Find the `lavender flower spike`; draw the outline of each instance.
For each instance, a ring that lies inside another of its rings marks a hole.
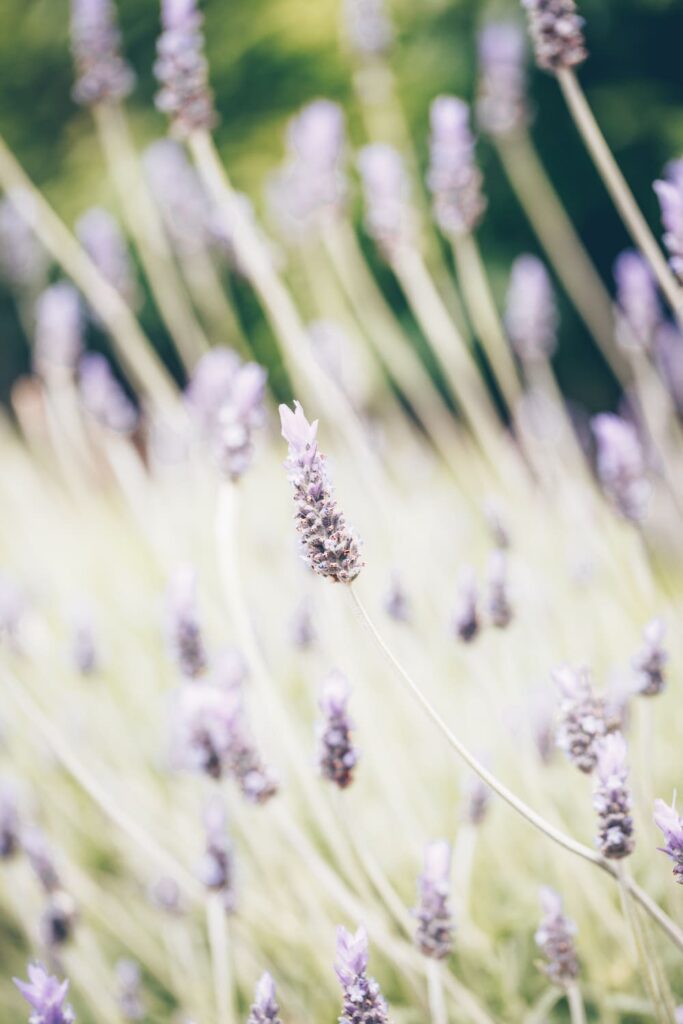
[[[553,679],[560,689],[561,699],[559,711],[560,719],[556,740],[557,745],[580,770],[588,775],[595,767],[598,759],[597,744],[608,733],[618,728],[618,724],[608,713],[605,700],[593,693],[588,669],[582,668],[575,670],[565,665],[553,672]]]
[[[543,916],[535,935],[535,940],[544,957],[546,962],[543,966],[543,971],[553,983],[561,987],[568,987],[579,975],[579,964],[575,949],[574,938],[576,927],[563,913],[562,900],[558,893],[548,887],[542,887],[540,894],[541,907]]]
[[[122,958],[115,964],[115,971],[118,991],[117,998],[121,1014],[124,1020],[131,1022],[143,1020],[145,1013],[141,992],[141,973],[139,964],[133,959]]]
[[[534,47],[537,65],[541,68],[552,73],[581,64],[587,57],[583,32],[584,20],[577,14],[575,0],[522,0],[522,5],[526,8],[530,32]]]
[[[425,850],[424,869],[418,884],[419,904],[415,911],[418,922],[415,938],[416,945],[425,956],[438,960],[445,959],[451,953],[453,927],[449,899],[449,880],[451,864],[451,846],[446,840],[439,840],[428,845]]]
[[[138,307],[140,298],[125,241],[115,218],[104,209],[99,207],[92,207],[76,223],[76,232],[84,248],[103,275],[133,309]]]
[[[517,22],[490,22],[479,34],[478,47],[480,74],[479,94],[477,102],[477,118],[482,130],[492,136],[502,138],[515,134],[526,126],[529,116],[526,99],[526,72],[525,68],[526,44],[524,35]]]
[[[167,612],[169,645],[182,674],[187,677],[196,678],[206,670],[207,657],[202,636],[197,606],[197,581],[195,568],[188,564],[177,568],[171,578],[167,594]]]
[[[198,869],[198,875],[202,883],[211,891],[219,894],[226,913],[234,912],[236,904],[234,888],[234,869],[232,848],[228,836],[225,808],[221,800],[218,798],[211,801],[205,810],[204,821],[206,836],[206,848]]]
[[[81,400],[86,411],[102,426],[116,433],[131,434],[138,425],[138,411],[115,376],[106,357],[100,353],[88,352],[79,361],[79,388]]]
[[[280,406],[282,434],[288,443],[289,450],[285,465],[294,488],[296,510],[295,519],[301,538],[303,557],[313,571],[336,582],[351,583],[363,568],[358,541],[337,505],[325,470],[325,457],[318,451],[317,438],[318,421],[308,423],[300,403],[296,402],[294,412],[285,405]]]
[[[393,29],[388,17],[385,0],[344,0],[343,9],[346,36],[352,49],[364,58],[372,58],[385,54],[393,42]]]
[[[591,424],[597,443],[597,472],[606,495],[622,517],[637,524],[645,518],[650,492],[650,485],[646,478],[646,464],[642,445],[635,427],[617,415],[605,413],[593,418]]]
[[[666,169],[667,174],[666,179],[656,181],[653,186],[659,200],[662,220],[665,232],[663,238],[664,243],[669,253],[671,268],[681,281],[683,281],[683,159],[671,162]]]
[[[621,316],[617,329],[617,339],[624,349],[648,351],[652,349],[659,328],[663,319],[654,278],[647,262],[639,253],[633,250],[626,250],[619,255],[614,266],[614,275],[617,288],[617,302]]]
[[[338,1024],[389,1024],[387,1007],[376,980],[367,977],[368,951],[368,942],[366,930],[362,926],[353,935],[341,926],[337,930],[337,955],[335,963],[335,971],[342,987],[344,1001],[342,1014],[338,1020]]]
[[[28,1024],[73,1024],[76,1018],[70,1005],[65,1002],[69,985],[68,979],[60,982],[56,977],[49,975],[43,966],[39,964],[28,964],[29,983],[15,978],[14,982],[24,998],[29,1003],[33,1010]]]
[[[458,584],[458,598],[453,620],[453,630],[458,638],[465,643],[471,642],[478,634],[481,626],[478,605],[478,590],[474,571],[471,567],[467,567],[462,571]]]
[[[518,257],[513,263],[507,295],[505,325],[513,348],[523,363],[547,359],[554,353],[557,343],[558,314],[553,291],[548,273],[542,261],[533,255],[525,254]]]
[[[447,236],[460,235],[473,231],[479,222],[486,207],[486,201],[482,193],[482,176],[474,160],[474,140],[469,127],[469,106],[461,99],[451,96],[439,96],[432,102],[430,112],[431,133],[430,142],[430,163],[427,178],[427,183],[432,196],[435,219],[441,231]]]
[[[100,103],[115,103],[125,98],[133,89],[136,76],[120,54],[120,34],[116,26],[113,0],[71,0],[71,32],[72,50],[77,77],[72,96],[76,102],[85,106],[93,106]]]
[[[17,203],[27,199],[19,189],[10,190],[0,202],[0,276],[16,289],[30,289],[36,286],[44,277],[48,268],[48,256],[24,216],[19,213]]]
[[[318,762],[322,776],[335,784],[341,789],[345,789],[352,783],[354,770],[358,759],[358,754],[352,743],[351,734],[353,726],[348,716],[347,705],[351,690],[349,682],[341,672],[333,671],[325,679],[319,704],[324,717],[319,728],[319,751]]]
[[[276,998],[276,990],[274,980],[269,973],[265,972],[259,980],[256,986],[254,998],[247,1024],[282,1024],[279,1014],[279,1008]]]
[[[361,175],[365,205],[364,223],[367,232],[378,245],[386,259],[390,261],[401,249],[412,244],[415,234],[414,215],[410,205],[410,181],[401,154],[392,146],[382,143],[374,143],[363,148],[358,155],[358,167]]]
[[[650,621],[645,627],[643,634],[643,646],[634,658],[632,663],[637,675],[639,684],[638,691],[642,696],[656,696],[664,690],[666,684],[664,668],[668,660],[668,654],[663,645],[666,628],[663,620],[657,618]]]
[[[630,815],[631,800],[627,782],[628,769],[626,762],[627,747],[623,735],[618,732],[605,737],[599,744],[596,771],[596,784],[594,794],[593,805],[599,815],[599,828],[598,845],[603,856],[609,859],[620,859],[629,855],[634,849],[633,821]]]
[[[186,138],[196,131],[207,131],[213,128],[217,120],[213,104],[213,96],[208,84],[208,66],[203,53],[204,39],[201,29],[202,16],[197,9],[196,0],[162,0],[162,33],[157,42],[157,60],[154,66],[154,72],[161,86],[156,98],[157,108],[169,116],[173,133],[181,138]]]
[[[79,292],[67,281],[60,281],[50,286],[42,292],[36,304],[35,314],[36,318],[35,335],[34,362],[37,370],[43,375],[53,370],[73,370],[76,364],[82,348],[83,319]]]
[[[494,627],[500,629],[507,628],[513,617],[513,610],[509,593],[507,573],[507,557],[504,551],[497,549],[491,555],[488,571],[487,611],[491,622]]]
[[[666,853],[674,863],[673,874],[676,882],[683,885],[683,817],[679,817],[674,805],[670,806],[660,799],[656,799],[654,807],[654,820],[658,828],[663,832],[666,844],[664,848],[660,848],[662,852]]]
[[[20,819],[14,789],[5,783],[0,788],[0,861],[9,859],[18,853],[20,845]]]

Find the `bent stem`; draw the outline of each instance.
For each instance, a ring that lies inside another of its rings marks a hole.
[[[557,71],[557,78],[570,112],[600,175],[632,239],[650,264],[663,292],[676,315],[680,318],[683,314],[683,294],[671,271],[661,250],[644,217],[601,131],[574,71],[565,68]]]
[[[446,1008],[443,984],[443,965],[440,961],[428,958],[426,964],[431,1024],[448,1024],[448,1017]]]
[[[213,893],[208,896],[206,906],[207,929],[209,941],[216,1008],[218,1024],[235,1024],[236,1018],[234,1008],[234,986],[230,958],[230,948],[227,916],[219,894]]]
[[[377,629],[354,588],[351,584],[348,589],[352,600],[365,626],[382,653],[407,689],[442,733],[449,744],[473,771],[497,794],[535,828],[563,848],[605,871],[613,877],[618,878],[617,869],[593,850],[569,836],[553,825],[530,807],[485,767],[454,734],[416,683],[394,655]],[[624,876],[624,886],[663,929],[679,948],[683,951],[683,933],[678,927],[629,876]]]

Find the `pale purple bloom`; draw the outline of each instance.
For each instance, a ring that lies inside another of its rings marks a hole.
[[[16,201],[20,195],[17,190],[10,190],[0,202],[0,275],[11,285],[19,289],[32,289],[44,279],[48,266],[48,258],[46,253],[26,219],[19,211]]]
[[[674,806],[670,806],[660,799],[656,799],[654,807],[654,820],[657,826],[663,833],[666,845],[660,851],[667,854],[674,863],[673,873],[675,881],[683,885],[683,819],[678,814]]]
[[[653,186],[659,200],[664,231],[663,241],[670,255],[670,265],[679,279],[683,281],[683,159],[671,162],[666,169],[666,179],[656,181]]]
[[[48,372],[52,368],[74,370],[82,349],[83,321],[81,301],[77,291],[69,282],[61,281],[44,290],[37,301],[35,312],[36,319],[35,332],[34,363],[40,372]]]
[[[142,1001],[141,990],[141,973],[139,964],[135,961],[127,958],[123,958],[118,960],[115,966],[117,989],[117,999],[122,1018],[127,1021],[141,1021],[145,1016],[145,1009]]]
[[[597,443],[596,469],[605,493],[621,516],[635,523],[641,522],[645,517],[651,489],[646,476],[646,464],[644,451],[635,426],[618,415],[605,413],[593,417],[591,424]]]
[[[671,323],[663,322],[658,328],[655,340],[654,355],[657,368],[672,398],[680,417],[683,412],[683,338],[679,330]]]
[[[157,42],[157,59],[154,66],[154,72],[161,86],[156,98],[157,108],[169,116],[174,134],[185,139],[197,131],[211,130],[216,122],[212,93],[208,84],[208,65],[203,53],[204,39],[201,27],[203,19],[196,6],[196,0],[162,0],[162,22],[163,30]]]
[[[559,722],[556,737],[557,746],[564,751],[568,758],[581,771],[587,774],[592,772],[597,763],[599,742],[609,733],[617,729],[620,723],[612,716],[603,697],[595,695],[592,689],[590,675],[586,668],[574,669],[568,666],[562,666],[553,672],[553,679],[560,689]]]
[[[361,926],[354,935],[341,926],[337,930],[337,954],[335,962],[335,971],[342,987],[344,1003],[342,1014],[339,1019],[339,1024],[389,1024],[387,1007],[377,982],[367,976],[368,954],[368,942],[366,930]]]
[[[598,813],[599,823],[599,832],[597,843],[602,854],[609,859],[620,859],[629,855],[634,849],[633,821],[630,815],[631,799],[627,783],[628,771],[626,760],[627,748],[623,735],[618,731],[603,738],[597,746],[597,757],[593,806]]]
[[[351,785],[358,758],[358,753],[352,742],[353,724],[348,715],[347,706],[352,689],[346,677],[340,672],[335,670],[329,673],[323,683],[319,704],[323,717],[318,727],[318,765],[322,776],[336,785],[339,789],[344,789]]]
[[[157,908],[169,914],[177,914],[181,912],[183,908],[181,900],[179,885],[175,879],[168,876],[161,876],[150,884],[147,891],[148,897],[151,903]]]
[[[662,312],[657,293],[656,283],[647,261],[636,250],[626,250],[619,255],[614,266],[614,275],[617,288],[617,302],[621,316],[617,329],[617,339],[624,348],[649,351],[653,346],[658,329],[662,322]]]
[[[543,915],[539,926],[535,934],[535,940],[546,961],[542,970],[554,984],[565,987],[575,981],[579,973],[579,964],[575,948],[574,937],[576,933],[576,926],[564,916],[562,900],[558,893],[548,887],[542,887],[540,894],[541,909]]]
[[[384,609],[387,615],[397,623],[410,623],[412,616],[412,611],[409,596],[397,573],[394,572],[391,577],[389,585],[384,595],[383,601]]]
[[[118,224],[114,217],[103,208],[93,207],[80,218],[76,225],[76,232],[85,250],[102,274],[132,308],[139,306],[140,297],[125,241]]]
[[[135,75],[120,53],[121,39],[115,20],[115,9],[112,0],[71,0],[71,43],[77,78],[73,91],[73,97],[77,103],[87,106],[92,106],[101,103],[115,103],[125,98],[134,89]]]
[[[441,231],[447,235],[459,235],[474,231],[486,208],[486,201],[482,193],[482,176],[474,158],[475,143],[469,126],[470,112],[468,104],[454,96],[439,96],[431,103],[430,114],[431,133],[430,140],[430,160],[427,182],[432,197],[435,220]]]
[[[632,663],[637,675],[639,694],[646,696],[655,696],[662,692],[666,684],[664,669],[669,657],[664,645],[664,639],[666,628],[662,619],[655,618],[646,625],[643,631],[643,645],[640,650],[635,656]]]
[[[453,629],[457,637],[465,643],[469,643],[476,637],[480,630],[479,601],[478,590],[474,570],[470,567],[465,567],[461,572],[458,584],[458,597],[455,612],[453,618]]]
[[[480,77],[479,94],[477,102],[477,117],[482,130],[493,136],[500,137],[508,136],[525,127],[529,117],[526,98],[526,41],[520,26],[515,22],[501,21],[488,23],[480,32],[478,42]]]
[[[318,635],[313,614],[313,606],[310,597],[306,596],[299,603],[295,609],[290,621],[290,633],[293,645],[301,650],[308,650],[316,645]]]
[[[33,1012],[30,1017],[29,1024],[73,1024],[76,1018],[71,1007],[66,1001],[69,984],[68,979],[60,982],[56,977],[49,975],[43,966],[39,964],[28,964],[29,981],[25,982],[15,978],[14,982],[24,998],[32,1008]]]
[[[393,30],[386,7],[386,0],[344,0],[343,7],[346,35],[353,50],[361,56],[367,58],[380,56],[387,52],[393,41]]]
[[[578,16],[574,0],[522,0],[522,5],[527,11],[530,32],[533,43],[537,63],[539,67],[550,72],[571,68],[584,62],[587,56],[583,31],[584,19]]]
[[[234,887],[234,867],[232,847],[229,839],[227,827],[227,817],[224,804],[220,798],[215,798],[205,807],[204,822],[206,837],[206,845],[204,854],[197,871],[200,881],[211,891],[220,895],[222,904],[227,914],[235,911],[236,901]]]
[[[154,200],[158,204],[166,230],[174,246],[183,256],[190,257],[200,250],[212,240],[212,225],[216,220],[212,215],[211,205],[203,189],[196,171],[189,161],[184,147],[173,139],[161,139],[151,144],[143,153],[143,166]]]
[[[500,549],[495,549],[491,555],[487,575],[487,583],[486,606],[489,619],[495,628],[504,629],[512,622],[513,612],[509,591],[507,559],[505,552]]]
[[[106,357],[102,354],[89,352],[82,356],[79,363],[79,389],[82,403],[87,412],[104,427],[117,433],[130,434],[135,430],[138,424],[138,411],[115,376]]]
[[[270,974],[266,972],[261,977],[256,986],[253,1002],[247,1024],[281,1024],[279,1007],[276,998],[276,990],[274,981]]]
[[[546,268],[540,259],[532,255],[525,254],[518,257],[513,264],[508,289],[505,316],[505,325],[513,348],[523,362],[532,362],[547,359],[554,353],[557,343],[558,314],[552,285]]]
[[[393,147],[384,143],[374,143],[363,148],[358,155],[358,166],[362,181],[365,206],[364,224],[368,234],[375,240],[387,259],[391,260],[397,251],[413,242],[415,233],[415,220],[410,204],[410,180],[401,154]]]
[[[451,860],[451,846],[446,840],[440,840],[428,844],[425,850],[423,872],[419,878],[418,887],[419,903],[414,913],[418,921],[418,925],[415,936],[415,942],[419,950],[426,956],[438,960],[445,959],[450,954],[452,947],[453,925],[449,899]]]
[[[240,358],[235,351],[225,346],[216,346],[203,355],[196,365],[185,392],[185,398],[191,414],[197,421],[205,433],[209,434],[214,427],[222,406],[230,394],[234,378],[240,365]]]
[[[463,820],[474,826],[480,826],[487,816],[492,794],[490,787],[477,775],[473,775],[465,789],[463,796]]]
[[[351,583],[361,571],[363,564],[360,556],[359,543],[336,504],[326,472],[324,456],[319,452],[316,439],[318,422],[308,423],[300,403],[296,402],[294,412],[285,405],[280,406],[282,433],[289,446],[288,456],[284,464],[293,487],[296,510],[295,519],[300,536],[303,558],[314,572],[337,582]]]
[[[186,564],[175,569],[169,583],[167,593],[167,630],[170,649],[182,674],[187,677],[196,678],[206,670],[207,656],[202,636],[197,604],[197,574],[193,566]]]

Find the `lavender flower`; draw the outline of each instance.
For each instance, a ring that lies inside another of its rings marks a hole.
[[[513,611],[509,595],[507,573],[507,558],[504,551],[497,549],[492,554],[490,559],[487,577],[487,612],[493,626],[500,629],[506,628],[511,622],[513,615]]]
[[[179,914],[183,910],[181,899],[179,886],[176,880],[168,876],[161,876],[150,884],[147,891],[148,897],[153,906],[169,914]]]
[[[307,650],[315,646],[318,636],[313,614],[312,603],[308,595],[299,602],[290,621],[290,631],[292,643],[301,650]]]
[[[212,209],[195,169],[189,161],[184,147],[177,141],[170,139],[161,139],[151,144],[143,154],[144,171],[152,193],[160,209],[165,228],[175,248],[185,257],[191,257],[211,242],[212,218]]]
[[[672,323],[664,322],[658,328],[655,340],[654,351],[655,362],[659,373],[672,398],[679,416],[683,413],[683,338],[677,328]]]
[[[34,288],[45,276],[48,265],[48,257],[27,221],[17,208],[17,199],[26,202],[27,198],[16,190],[10,190],[0,204],[0,275],[12,286],[21,290]]]
[[[73,612],[71,632],[71,661],[76,671],[83,676],[89,676],[96,672],[99,666],[99,656],[92,613],[89,605],[83,604]]]
[[[102,274],[132,308],[137,308],[140,298],[129,256],[123,236],[116,220],[103,208],[93,207],[80,218],[76,225],[76,232],[85,250]]]
[[[507,297],[505,324],[512,346],[523,363],[548,359],[554,353],[557,343],[558,314],[550,278],[543,262],[532,255],[524,254],[513,263]]]
[[[465,643],[471,642],[478,634],[481,626],[478,607],[478,592],[474,570],[467,566],[461,573],[458,585],[458,599],[456,609],[453,618],[453,629],[457,637]]]
[[[279,1008],[276,998],[276,991],[274,981],[270,974],[266,972],[260,977],[255,990],[254,1001],[251,1007],[247,1024],[282,1024],[279,1014]]]
[[[387,615],[396,622],[405,624],[410,622],[412,617],[410,599],[397,574],[393,573],[391,577],[390,583],[384,595],[384,609]]]
[[[23,831],[21,838],[21,845],[30,865],[42,887],[48,895],[60,889],[61,881],[52,850],[43,831],[36,826],[31,826]]]
[[[550,72],[571,68],[582,63],[587,57],[583,32],[584,19],[577,14],[575,0],[522,0],[522,5],[527,9],[529,28],[535,51],[536,61],[539,67]]]
[[[614,273],[617,289],[617,302],[621,316],[617,329],[617,340],[626,349],[640,349],[648,352],[652,349],[658,329],[662,321],[662,314],[654,278],[647,262],[639,253],[633,250],[627,250],[620,254],[614,265]]]
[[[29,1024],[73,1024],[76,1018],[70,1005],[65,1002],[69,986],[68,979],[61,982],[54,976],[50,976],[41,964],[28,964],[28,971],[29,981],[25,982],[15,978],[13,980],[22,995],[32,1008],[33,1012],[30,1017]]]
[[[674,161],[666,167],[666,179],[656,181],[653,186],[659,200],[662,220],[665,232],[663,238],[664,243],[670,255],[670,264],[675,274],[683,281],[683,159]]]
[[[410,181],[401,154],[391,146],[383,143],[375,143],[361,149],[358,158],[358,167],[361,175],[365,205],[364,224],[367,231],[381,249],[386,259],[391,260],[398,250],[413,243],[415,232],[415,220],[410,204]]]
[[[197,581],[195,568],[190,565],[184,565],[177,568],[170,580],[167,593],[167,615],[169,646],[182,675],[195,679],[205,671],[207,664],[207,657],[202,636],[197,606]]]
[[[296,511],[295,519],[301,538],[303,558],[315,573],[341,583],[351,583],[359,574],[363,565],[360,555],[359,543],[336,504],[325,468],[325,457],[318,451],[317,438],[318,421],[308,423],[300,403],[296,402],[294,412],[285,405],[280,406],[282,433],[289,446],[288,457],[285,462],[290,481],[294,487]]]
[[[343,995],[343,1010],[338,1024],[390,1024],[386,1005],[377,982],[367,976],[368,952],[368,941],[365,929],[361,927],[353,934],[341,926],[337,930],[337,956],[335,962],[335,971],[342,987]]]
[[[562,900],[558,893],[548,887],[542,887],[540,894],[541,907],[543,916],[535,935],[535,940],[546,961],[542,968],[544,972],[553,983],[564,988],[574,982],[579,973],[579,964],[575,949],[574,938],[577,929],[573,922],[569,921],[564,914]]]
[[[77,78],[73,91],[73,97],[76,102],[85,106],[92,106],[102,103],[115,103],[125,98],[133,89],[135,82],[134,73],[122,57],[120,51],[120,34],[116,26],[113,0],[71,0],[71,43]]]
[[[9,859],[18,853],[20,845],[20,820],[16,796],[13,788],[4,783],[0,788],[0,861]]]
[[[655,696],[662,692],[666,684],[664,668],[668,660],[668,654],[663,644],[666,628],[664,623],[661,619],[657,618],[650,621],[645,627],[643,633],[643,646],[634,658],[632,663],[637,675],[638,683],[638,692],[645,696]]]
[[[385,0],[344,0],[343,6],[345,30],[351,48],[363,58],[372,58],[386,54],[393,41],[393,29],[387,13]]]
[[[494,545],[498,550],[507,550],[511,544],[511,540],[509,528],[502,511],[497,502],[493,498],[489,498],[484,502],[483,509],[484,516]]]
[[[607,859],[620,859],[630,854],[634,849],[633,821],[630,815],[631,800],[627,782],[628,770],[626,762],[627,747],[623,735],[618,731],[601,740],[597,748],[596,776],[593,805],[599,816],[599,834],[597,842],[601,852]]]
[[[354,771],[358,759],[358,754],[352,742],[351,736],[353,725],[348,716],[347,706],[351,691],[347,678],[340,672],[335,670],[328,674],[323,684],[322,693],[319,704],[324,717],[318,728],[319,749],[318,760],[321,775],[343,790],[352,784]]]
[[[560,690],[561,698],[559,710],[560,721],[556,737],[557,746],[564,751],[570,761],[581,771],[589,775],[595,767],[598,759],[598,744],[607,734],[616,730],[620,724],[609,713],[605,699],[594,694],[592,690],[589,672],[584,668],[575,670],[566,665],[553,672],[553,677]]]
[[[202,883],[211,891],[220,895],[222,903],[227,914],[233,912],[236,904],[234,888],[234,869],[232,848],[228,837],[225,807],[220,799],[214,799],[206,808],[204,818],[206,837],[206,849],[197,873]]]
[[[673,875],[676,883],[683,884],[683,819],[678,814],[674,806],[670,806],[660,799],[656,799],[655,806],[654,820],[658,828],[663,832],[666,844],[664,848],[660,848],[661,852],[666,853],[674,863]]]
[[[141,996],[141,973],[139,965],[135,960],[123,958],[117,961],[115,968],[117,987],[117,999],[122,1018],[127,1021],[140,1021],[146,1016]]]
[[[116,433],[130,434],[137,428],[139,418],[137,410],[116,378],[106,357],[99,353],[85,353],[79,363],[79,389],[82,403],[87,412],[105,428]]]
[[[464,795],[464,807],[463,818],[469,824],[478,827],[483,823],[487,815],[492,795],[491,789],[478,775],[474,775],[465,790]]]
[[[83,321],[81,304],[78,292],[72,285],[64,280],[46,288],[37,300],[35,312],[36,317],[34,359],[37,370],[42,373],[47,373],[54,368],[72,370],[76,365],[82,346]]]
[[[39,927],[41,940],[48,949],[52,950],[65,944],[72,938],[78,915],[76,905],[72,897],[61,888],[51,893],[41,915]]]
[[[419,904],[414,912],[418,922],[415,938],[416,945],[425,956],[438,960],[445,959],[450,954],[452,947],[453,924],[449,901],[449,880],[451,864],[451,846],[446,840],[429,843],[425,850],[424,869],[418,883]]]
[[[604,413],[593,418],[591,424],[597,443],[597,472],[606,495],[621,516],[635,523],[640,522],[645,516],[651,488],[646,478],[645,456],[636,428],[629,422],[616,415]]]
[[[482,130],[495,137],[503,138],[514,134],[525,127],[529,118],[526,97],[526,44],[524,35],[516,22],[490,22],[480,32],[478,44],[480,75],[479,94],[477,102],[477,117]]]
[[[462,99],[450,96],[439,96],[432,102],[430,110],[431,135],[430,140],[430,163],[427,178],[427,183],[433,199],[433,209],[436,222],[442,232],[448,236],[465,234],[474,230],[481,219],[487,204],[481,190],[483,178],[474,160],[474,141],[469,126],[470,108]]]
[[[182,138],[189,137],[194,131],[207,131],[213,128],[217,120],[213,104],[213,96],[208,84],[208,66],[203,53],[204,39],[201,28],[203,18],[196,8],[196,0],[162,0],[162,33],[157,42],[157,60],[154,66],[154,72],[161,86],[156,98],[157,108],[169,116],[173,133]]]

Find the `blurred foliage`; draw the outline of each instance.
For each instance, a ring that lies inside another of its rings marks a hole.
[[[281,155],[283,122],[303,103],[321,94],[335,98],[346,106],[353,143],[363,143],[363,133],[351,86],[348,59],[339,37],[339,0],[205,0],[207,49],[221,122],[215,136],[235,182],[259,204],[265,178]],[[651,224],[659,231],[659,216],[651,184],[666,161],[683,151],[683,78],[680,56],[683,22],[683,0],[583,0],[591,56],[580,75],[606,135]],[[68,37],[68,0],[2,0],[0,7],[0,128],[32,176],[70,224],[94,201],[114,206],[88,112],[75,107],[70,97],[72,74]],[[472,99],[475,86],[475,37],[478,25],[488,14],[517,14],[517,0],[500,0],[486,6],[478,0],[397,0],[391,5],[398,33],[392,61],[420,159],[425,159],[428,104],[433,96],[447,90]],[[606,281],[615,256],[629,241],[577,137],[552,78],[535,72],[530,83],[536,112],[534,136],[552,178]],[[509,264],[517,253],[537,246],[490,147],[482,140],[479,148],[490,206],[480,237],[498,295],[502,297]],[[154,110],[153,60],[158,21],[157,0],[117,0],[126,53],[138,75],[138,87],[127,105],[139,145],[165,132],[164,119]],[[562,342],[556,366],[567,393],[593,409],[616,400],[615,384],[571,308],[562,302]],[[6,395],[10,383],[28,364],[28,353],[11,297],[0,291],[0,327],[4,349],[0,364],[0,394]],[[169,351],[157,322],[144,323],[163,351]]]

